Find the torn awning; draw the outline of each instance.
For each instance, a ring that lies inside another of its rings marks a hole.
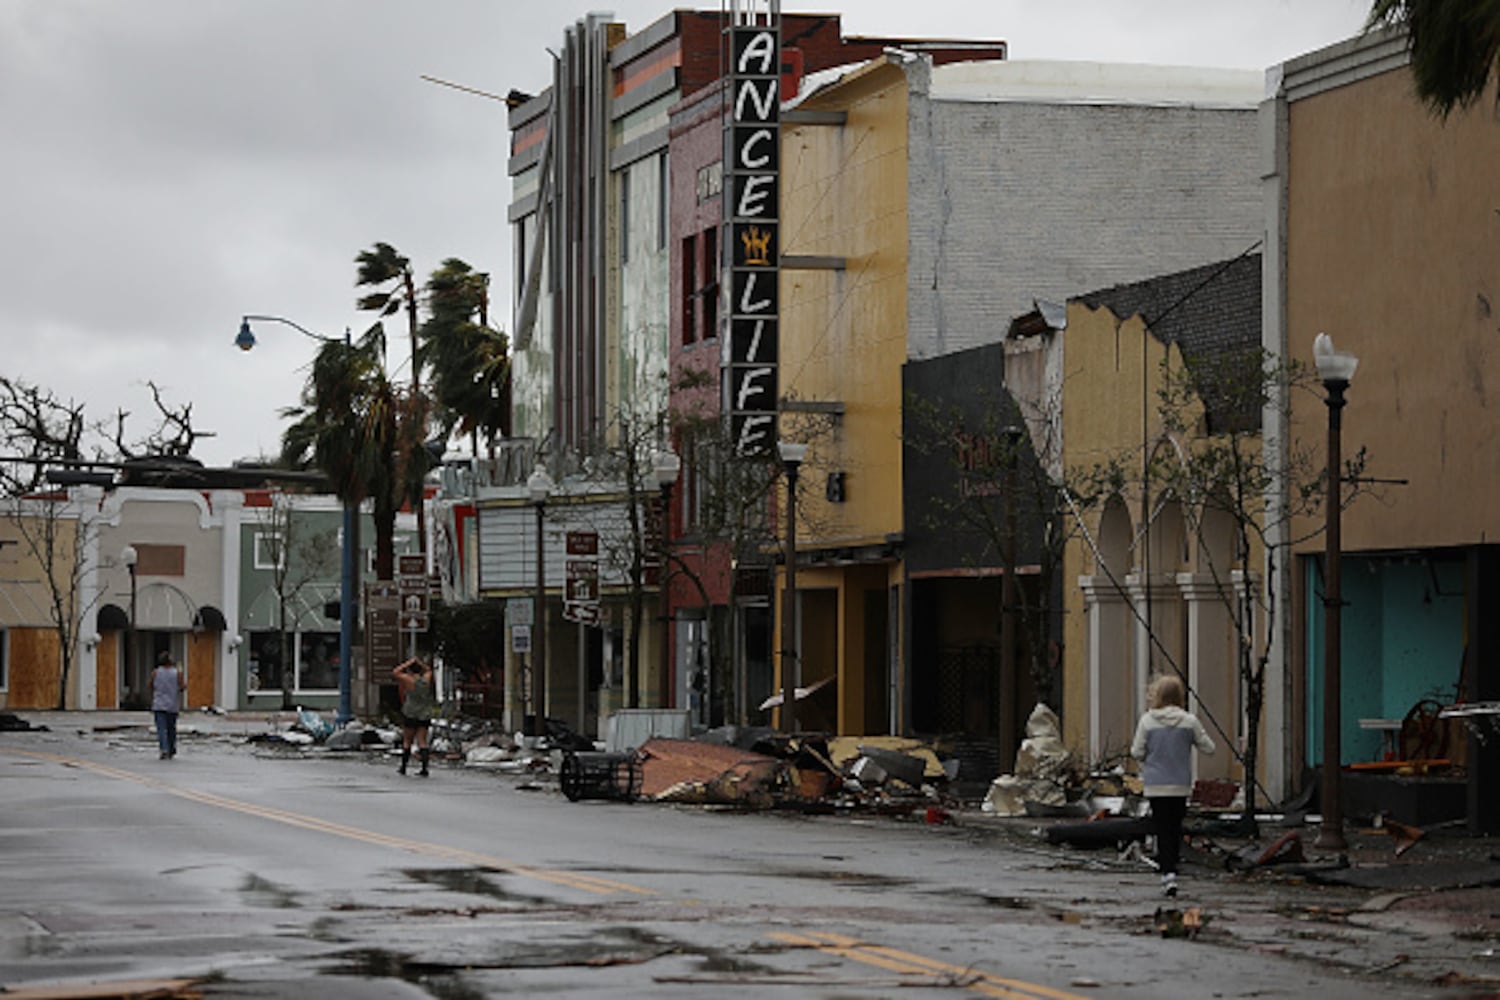
[[[227,621],[222,611],[211,605],[200,605],[194,615],[192,623],[192,629],[216,632],[224,632],[227,627]]]

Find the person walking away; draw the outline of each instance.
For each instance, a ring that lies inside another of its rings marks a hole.
[[[406,775],[414,743],[418,750],[420,762],[419,776],[429,776],[429,726],[436,709],[436,701],[432,667],[414,657],[401,664],[393,672],[402,700],[401,708],[403,735],[402,757],[398,773]]]
[[[1187,801],[1192,785],[1192,752],[1195,747],[1204,754],[1215,753],[1215,745],[1195,716],[1185,710],[1185,686],[1176,675],[1158,675],[1147,685],[1147,709],[1138,722],[1131,747],[1132,756],[1142,762],[1142,779],[1154,824],[1162,891],[1168,898],[1177,896],[1177,878]]]
[[[181,669],[175,665],[170,653],[163,652],[150,676],[151,703],[155,724],[161,760],[173,759],[176,754],[178,713],[185,688],[185,682]]]

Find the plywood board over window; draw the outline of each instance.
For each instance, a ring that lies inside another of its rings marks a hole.
[[[196,709],[214,704],[215,688],[214,667],[217,642],[221,634],[216,632],[189,633],[186,670],[187,690],[187,707]]]
[[[137,558],[137,576],[159,576],[180,577],[185,574],[185,546],[164,544],[136,544]]]
[[[60,670],[60,643],[56,630],[48,628],[16,628],[9,631],[10,653],[10,686],[8,704],[9,708],[51,709],[58,707]]]
[[[124,632],[112,632],[104,636],[96,650],[96,707],[101,710],[112,710],[118,708],[118,668],[122,655]]]

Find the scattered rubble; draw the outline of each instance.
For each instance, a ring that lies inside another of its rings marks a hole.
[[[50,731],[46,725],[36,725],[11,713],[0,713],[0,732],[9,731]]]

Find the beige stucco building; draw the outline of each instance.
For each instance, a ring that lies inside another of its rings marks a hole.
[[[1496,304],[1500,299],[1500,122],[1493,113],[1495,90],[1441,122],[1415,99],[1403,36],[1382,33],[1356,38],[1273,69],[1273,94],[1263,107],[1263,170],[1267,178],[1264,341],[1267,348],[1311,363],[1313,338],[1321,331],[1360,360],[1343,414],[1343,454],[1365,453],[1364,479],[1343,517],[1342,762],[1375,759],[1381,734],[1360,726],[1360,719],[1402,719],[1419,702],[1486,701],[1500,697],[1495,670],[1500,589],[1491,534],[1500,533],[1494,498],[1500,486],[1500,447],[1490,395],[1500,381]],[[1278,777],[1285,779],[1321,759],[1322,540],[1317,519],[1292,525],[1286,535],[1298,557],[1278,570],[1291,610],[1275,637],[1286,664],[1285,685],[1271,706],[1274,728],[1286,733]],[[1319,393],[1292,394],[1289,422],[1268,422],[1271,445],[1289,449],[1298,438],[1318,440],[1328,419]],[[1476,796],[1475,774],[1494,773],[1493,750],[1470,762],[1470,819],[1481,809],[1487,829],[1500,824],[1496,795]],[[1445,749],[1450,757],[1461,749],[1457,735]]]

